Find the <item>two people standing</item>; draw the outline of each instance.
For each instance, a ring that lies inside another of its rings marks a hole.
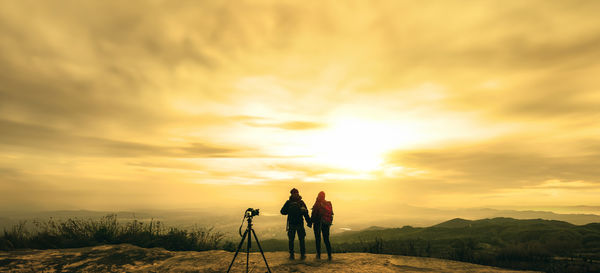
[[[294,242],[296,234],[298,235],[301,255],[301,259],[306,259],[305,240],[306,233],[304,227],[304,221],[306,221],[308,228],[313,227],[315,236],[316,248],[317,253],[316,258],[320,260],[321,254],[321,235],[326,247],[329,261],[331,258],[331,247],[329,238],[330,230],[333,218],[333,212],[331,202],[325,200],[325,193],[321,190],[312,208],[312,212],[309,218],[308,209],[297,189],[293,188],[290,192],[290,196],[280,211],[282,215],[287,215],[287,231],[289,242],[289,247],[290,259],[295,259],[294,250]]]

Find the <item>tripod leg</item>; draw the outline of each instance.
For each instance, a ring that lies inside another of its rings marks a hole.
[[[251,239],[247,229],[246,231],[243,235],[240,244],[238,246],[234,256],[228,268],[227,273],[229,273],[232,266],[241,248],[246,237],[247,236],[249,240]]]
[[[247,234],[248,232],[247,248],[246,269],[246,273],[250,272],[249,271],[249,255],[251,247],[251,234],[250,236],[251,229],[247,229],[246,232]]]
[[[263,251],[256,234],[254,230],[252,229],[251,231],[257,243],[259,249],[262,255],[264,261],[269,273],[271,273],[271,271],[268,264],[265,256]]]

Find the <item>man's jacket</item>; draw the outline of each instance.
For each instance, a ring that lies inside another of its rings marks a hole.
[[[287,215],[287,221],[289,225],[303,225],[303,216],[307,223],[311,223],[307,207],[300,195],[295,194],[290,196],[290,197],[283,206],[280,211],[282,215]]]

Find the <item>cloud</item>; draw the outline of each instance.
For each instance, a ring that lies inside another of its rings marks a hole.
[[[229,148],[221,147],[200,143],[190,143],[186,146],[162,146],[126,141],[113,140],[97,137],[82,136],[49,127],[27,124],[5,120],[0,120],[0,127],[4,133],[0,135],[1,145],[8,147],[18,147],[40,152],[51,152],[53,153],[89,156],[112,157],[225,157],[243,157],[248,156],[255,157],[266,156],[250,148]]]
[[[538,149],[543,145],[527,144],[529,140],[521,139],[523,144],[514,145],[520,142],[516,139],[511,139],[474,144],[450,146],[436,149],[410,150],[395,151],[389,155],[387,160],[389,164],[423,170],[424,174],[419,175],[416,179],[430,179],[436,182],[430,186],[459,189],[466,191],[479,191],[487,189],[514,189],[531,186],[542,186],[551,180],[567,182],[572,181],[584,181],[590,185],[599,183],[600,171],[595,164],[600,158],[600,150],[579,153],[571,149],[567,154],[542,152]]]
[[[320,129],[326,127],[326,125],[322,123],[317,122],[301,121],[287,121],[289,122],[273,123],[263,123],[249,122],[245,122],[245,124],[250,126],[257,127],[266,127],[277,128],[287,130],[309,130]]]
[[[238,116],[231,116],[230,119],[235,121],[240,122],[248,126],[256,127],[277,128],[285,130],[310,130],[321,129],[327,127],[325,123],[310,121],[304,121],[294,120],[290,121],[278,122],[272,118],[257,116],[240,115]]]
[[[317,3],[270,1],[135,2],[27,1],[0,2],[0,148],[0,170],[53,187],[71,189],[83,181],[135,184],[159,192],[171,187],[174,192],[185,192],[189,183],[227,185],[260,181],[270,190],[317,176],[333,182],[349,201],[369,190],[393,201],[400,190],[416,194],[420,190],[486,193],[490,190],[527,188],[534,191],[546,186],[596,185],[599,175],[592,163],[598,161],[599,84],[600,28],[597,17],[600,1],[532,1],[522,2],[482,1],[468,5],[454,0],[424,4],[412,1]],[[393,171],[376,173],[339,167],[340,154],[359,156],[354,152],[400,148],[387,159]],[[90,193],[99,188],[83,186],[71,195]],[[121,195],[135,194],[134,185]],[[365,183],[352,189],[346,183]],[[64,179],[52,184],[53,177]]]

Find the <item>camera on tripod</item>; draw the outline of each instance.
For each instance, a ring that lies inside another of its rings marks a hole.
[[[259,209],[248,208],[244,213],[244,217],[238,231],[242,238],[239,244],[232,260],[228,268],[227,273],[229,273],[240,250],[245,240],[247,239],[246,258],[246,273],[250,272],[249,271],[249,255],[251,248],[252,236],[253,236],[257,244],[263,259],[267,268],[268,273],[271,273],[268,263],[255,231],[254,232],[253,225],[253,216],[259,216]],[[247,227],[244,233],[242,234],[241,230],[245,219],[247,222]]]
[[[248,208],[245,212],[245,217],[248,217],[259,216],[259,209]]]

